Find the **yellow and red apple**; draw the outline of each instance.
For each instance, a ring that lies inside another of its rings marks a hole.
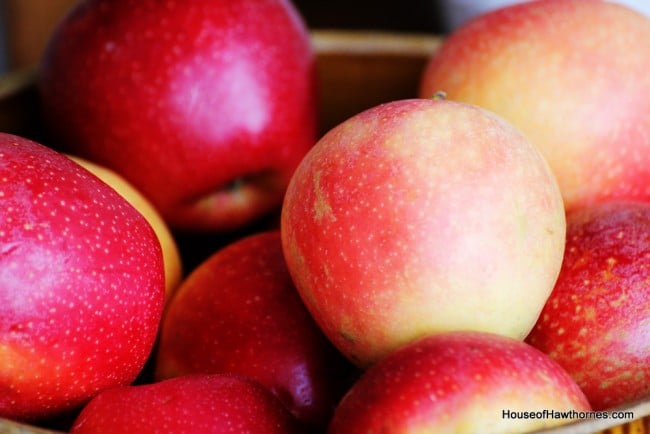
[[[433,55],[422,76],[420,96],[427,97],[438,91],[444,91],[449,99],[475,104],[501,115],[524,133],[540,150],[549,163],[558,180],[567,210],[613,198],[650,199],[650,76],[650,18],[619,4],[598,0],[554,0],[523,2],[480,15],[452,33]]]
[[[329,338],[348,358],[360,366],[368,366],[401,345],[422,335],[458,329],[489,331],[523,340],[534,324],[553,287],[562,262],[565,240],[565,215],[558,183],[538,149],[507,121],[477,106],[442,100],[416,99],[390,102],[369,109],[339,124],[325,135],[304,158],[294,174],[286,194],[281,217],[282,244],[289,271],[306,306]]]

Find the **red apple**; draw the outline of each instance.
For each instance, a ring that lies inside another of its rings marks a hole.
[[[600,410],[628,403],[648,396],[650,381],[650,292],[648,285],[650,278],[650,203],[608,202],[573,211],[567,215],[567,247],[565,259],[556,285],[527,341],[552,357],[570,373],[585,393],[594,408]]]
[[[399,346],[422,335],[457,329],[490,331],[523,340],[533,326],[555,282],[562,261],[565,238],[565,215],[557,183],[538,150],[506,121],[478,107],[444,100],[416,99],[388,102],[352,117],[325,134],[298,167],[287,190],[281,218],[282,241],[288,268],[306,305],[329,339],[358,366],[367,366]]]
[[[169,307],[162,325],[156,365],[156,378],[161,379],[190,374],[234,372],[246,375],[262,383],[275,393],[298,419],[316,430],[326,425],[336,404],[349,384],[345,382],[351,370],[343,357],[322,334],[302,302],[291,280],[283,256],[279,230],[274,230],[247,236],[220,250],[200,265],[183,281]]]
[[[142,214],[153,228],[161,245],[165,274],[165,283],[166,303],[168,303],[183,277],[183,266],[180,252],[173,234],[156,208],[152,205],[148,199],[120,175],[107,168],[76,156],[67,155],[74,161],[92,173],[113,188]]]
[[[613,2],[589,0],[526,1],[481,15],[452,33],[432,57],[423,74],[420,95],[428,96],[437,91],[444,91],[450,99],[476,104],[501,115],[522,131],[542,152],[556,175],[568,210],[611,198],[650,199],[650,85],[650,18]]]
[[[172,228],[199,231],[227,231],[241,227],[272,211],[279,210],[286,185],[296,165],[315,140],[316,126],[315,63],[308,33],[302,18],[288,0],[250,0],[162,2],[155,0],[91,0],[81,2],[62,20],[50,40],[40,67],[39,82],[43,116],[52,140],[51,145],[109,168],[123,176],[150,200]]]
[[[488,333],[458,331],[421,338],[395,351],[368,369],[346,395],[337,408],[327,434],[368,433],[466,433],[526,432],[541,428],[559,425],[581,416],[580,412],[590,411],[590,406],[583,393],[567,373],[547,355],[518,340]]]
[[[115,388],[102,392],[86,405],[75,421],[70,431],[71,434],[184,433],[227,434],[295,434],[299,432],[295,420],[277,398],[261,385],[245,377],[230,375],[198,375],[176,378],[152,384]]]
[[[81,405],[102,389],[132,382],[143,367],[153,347],[162,313],[165,291],[161,248],[155,233],[145,218],[113,189],[65,156],[34,142],[12,135],[0,134],[0,199],[3,211],[0,220],[0,416],[19,420],[33,420],[54,415]]]

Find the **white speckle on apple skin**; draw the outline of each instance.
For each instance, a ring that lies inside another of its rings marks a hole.
[[[156,335],[164,298],[164,280],[161,249],[153,230],[140,214],[108,186],[66,157],[32,142],[2,133],[0,137],[0,168],[4,175],[0,180],[1,203],[5,211],[0,218],[0,365],[0,389],[10,383],[13,392],[0,397],[0,415],[22,419],[41,417],[79,405],[98,391],[110,386],[130,383],[138,374],[150,352]]]

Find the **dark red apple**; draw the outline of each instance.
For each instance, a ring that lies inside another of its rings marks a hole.
[[[347,379],[353,371],[344,358],[324,336],[304,306],[292,282],[283,257],[279,231],[275,230],[247,236],[223,248],[196,268],[182,283],[170,304],[162,325],[156,365],[156,378],[161,379],[190,374],[234,372],[246,375],[261,382],[276,394],[296,417],[315,431],[326,425],[336,404],[348,386]]]
[[[420,339],[398,349],[369,368],[339,403],[327,434],[387,433],[396,434],[419,433],[499,433],[525,432],[566,423],[580,416],[580,412],[589,411],[590,406],[583,393],[567,373],[548,356],[521,341],[490,333],[461,331],[445,333]]]
[[[172,228],[199,231],[226,231],[241,227],[267,213],[279,209],[284,191],[294,168],[316,139],[316,112],[314,55],[303,19],[288,0],[169,1],[145,0],[87,0],[79,3],[60,23],[50,40],[40,67],[39,83],[43,115],[53,146],[102,165],[122,175],[152,202]]]
[[[650,396],[650,204],[634,202],[608,202],[576,210],[567,214],[567,247],[564,262],[556,285],[527,341],[552,357],[570,373],[585,393],[594,408],[600,410],[624,404]]]
[[[165,293],[164,269],[160,244],[154,231],[145,218],[113,189],[69,158],[41,145],[16,136],[0,134],[0,298],[0,417],[33,421],[76,408],[105,388],[131,383],[142,369],[152,349],[161,317]]]
[[[261,385],[245,377],[230,375],[198,375],[176,378],[152,384],[114,388],[101,393],[86,405],[75,421],[70,431],[73,434],[190,433],[219,434],[296,434],[300,431],[294,418],[273,394]]]

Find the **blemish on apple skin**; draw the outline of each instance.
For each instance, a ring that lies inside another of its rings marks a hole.
[[[616,300],[612,300],[610,303],[611,308],[612,307],[617,308],[624,306],[627,299],[628,298],[626,293],[622,292]]]
[[[354,344],[356,343],[356,340],[354,336],[344,331],[339,331],[339,335],[347,342]]]
[[[17,243],[10,243],[4,245],[0,247],[0,257],[9,256],[19,248],[19,244]]]
[[[615,280],[617,279],[617,275],[613,272],[613,268],[611,262],[610,264],[608,260],[608,268],[601,271],[600,274],[602,281],[606,282],[608,281]]]
[[[315,221],[321,221],[327,215],[332,221],[336,221],[336,218],[334,214],[331,206],[327,200],[323,191],[320,184],[321,173],[320,171],[316,171],[313,176],[314,184],[314,195],[315,193],[314,207]]]

